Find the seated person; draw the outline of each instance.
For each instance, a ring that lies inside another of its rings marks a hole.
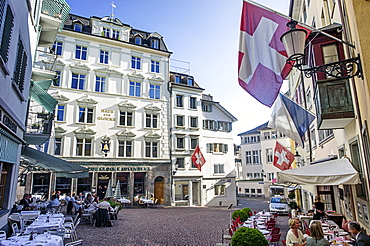
[[[292,218],[290,219],[289,220],[289,225],[291,229],[288,232],[286,236],[286,245],[289,246],[305,246],[306,244],[302,233],[299,229],[301,225],[300,220],[296,218]]]
[[[98,208],[100,209],[104,209],[110,211],[108,212],[113,211],[113,208],[111,207],[109,201],[108,203],[108,198],[104,198],[103,201],[98,204]]]
[[[23,210],[29,210],[31,209],[28,199],[29,201],[29,194],[24,194],[23,197],[24,198],[20,200],[19,205],[23,205],[22,211]]]
[[[95,226],[97,227],[104,226],[104,227],[108,226],[112,226],[112,224],[109,219],[109,212],[113,210],[110,205],[110,204],[107,200],[109,199],[105,197],[103,201],[99,203],[98,207],[99,207],[95,214],[95,220],[96,218]]]
[[[311,223],[310,230],[311,236],[306,239],[306,246],[329,246],[330,244],[324,237],[324,235],[321,223],[320,221],[315,221]]]
[[[58,207],[60,204],[59,199],[58,201],[57,195],[52,195],[52,199],[47,206],[47,208]]]
[[[139,195],[138,193],[134,198],[134,202],[137,203],[140,201],[141,197],[140,193]]]
[[[94,214],[95,214],[96,211],[99,207],[99,198],[100,197],[96,196],[93,202],[93,204],[92,202],[88,209],[89,213]]]
[[[85,208],[89,208],[89,207],[94,201],[94,197],[92,197],[91,193],[88,193],[84,200]]]

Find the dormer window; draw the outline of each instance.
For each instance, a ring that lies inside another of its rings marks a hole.
[[[180,84],[181,82],[181,77],[177,75],[175,78],[175,83],[176,83]]]
[[[103,28],[103,36],[106,37],[110,37],[110,29],[108,28]]]
[[[190,86],[194,86],[194,79],[189,77],[187,80],[187,84]]]
[[[142,44],[142,38],[138,36],[136,36],[134,40],[134,43],[140,45]]]
[[[159,40],[157,39],[152,39],[151,42],[151,47],[155,49],[159,49]]]
[[[76,23],[74,25],[74,31],[81,32],[82,32],[82,24]]]

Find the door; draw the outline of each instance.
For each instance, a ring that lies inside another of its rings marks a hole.
[[[162,177],[157,177],[154,182],[154,198],[157,199],[158,199],[157,204],[164,204],[164,178]]]

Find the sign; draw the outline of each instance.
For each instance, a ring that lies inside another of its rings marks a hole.
[[[111,114],[115,113],[114,112],[113,110],[101,109],[102,114],[103,112],[103,117],[100,116],[96,118],[99,120],[110,121],[116,121],[116,118],[111,117]]]
[[[113,167],[105,166],[102,166],[98,167],[88,167],[89,171],[108,171],[112,172],[129,171],[150,171],[150,167]]]

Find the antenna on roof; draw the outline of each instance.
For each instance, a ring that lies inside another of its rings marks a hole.
[[[115,18],[114,17],[114,8],[116,8],[116,4],[115,6],[114,1],[112,1],[110,5],[111,5],[112,9],[111,19]]]

